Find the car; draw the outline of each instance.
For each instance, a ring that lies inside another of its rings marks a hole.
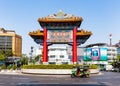
[[[112,65],[106,65],[105,70],[108,71],[114,71],[114,69]]]

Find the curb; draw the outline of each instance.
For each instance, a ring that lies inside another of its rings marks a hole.
[[[38,75],[36,74],[45,75],[70,75],[71,73],[71,69],[23,69],[22,68],[21,73],[26,74],[33,74]],[[89,72],[91,72],[91,74],[99,74],[99,70],[95,70],[97,69],[94,70],[94,69]]]

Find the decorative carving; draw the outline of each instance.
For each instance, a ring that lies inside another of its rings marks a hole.
[[[79,36],[84,35],[82,36],[87,35],[92,35],[92,32],[88,31],[86,31],[83,29],[81,29],[81,30],[77,32],[77,36]]]
[[[39,28],[37,31],[29,32],[29,35],[32,36],[43,36],[43,32],[42,31],[41,32]]]
[[[43,17],[38,19],[39,22],[50,22],[54,21],[52,22],[59,21],[57,22],[61,21],[59,22],[64,21],[78,21],[82,22],[82,17],[77,17],[71,14],[66,14],[62,11],[61,10],[56,14],[48,15],[47,17]]]

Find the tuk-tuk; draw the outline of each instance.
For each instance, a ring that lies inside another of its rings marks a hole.
[[[74,67],[73,67],[72,71],[71,78],[78,77],[84,77],[89,78],[90,76],[89,66],[76,66]]]

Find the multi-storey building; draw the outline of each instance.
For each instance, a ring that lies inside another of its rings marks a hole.
[[[107,52],[108,56],[108,62],[113,62],[117,57],[117,47],[113,46],[109,46],[106,48],[108,48]]]
[[[120,39],[119,42],[114,45],[115,46],[117,47],[117,54],[120,55]]]
[[[10,50],[12,50],[13,55],[18,57],[21,56],[22,52],[22,37],[20,35],[16,34],[14,30],[5,30],[4,28],[0,28],[0,50],[5,50],[5,51],[9,49]]]
[[[48,49],[48,63],[51,64],[70,64],[70,58],[68,57],[67,48],[66,46],[49,46]]]
[[[83,52],[85,53],[85,55],[88,55],[86,56],[90,58],[88,59],[93,61],[92,62],[98,63],[102,63],[105,64],[103,63],[107,64],[105,63],[109,64],[107,63],[112,62],[117,58],[117,47],[108,45],[109,44],[103,43],[97,43],[95,44],[91,44],[87,46],[86,47],[87,51]],[[86,54],[86,53],[88,53],[89,51],[89,55]],[[93,56],[96,55],[98,56]]]

